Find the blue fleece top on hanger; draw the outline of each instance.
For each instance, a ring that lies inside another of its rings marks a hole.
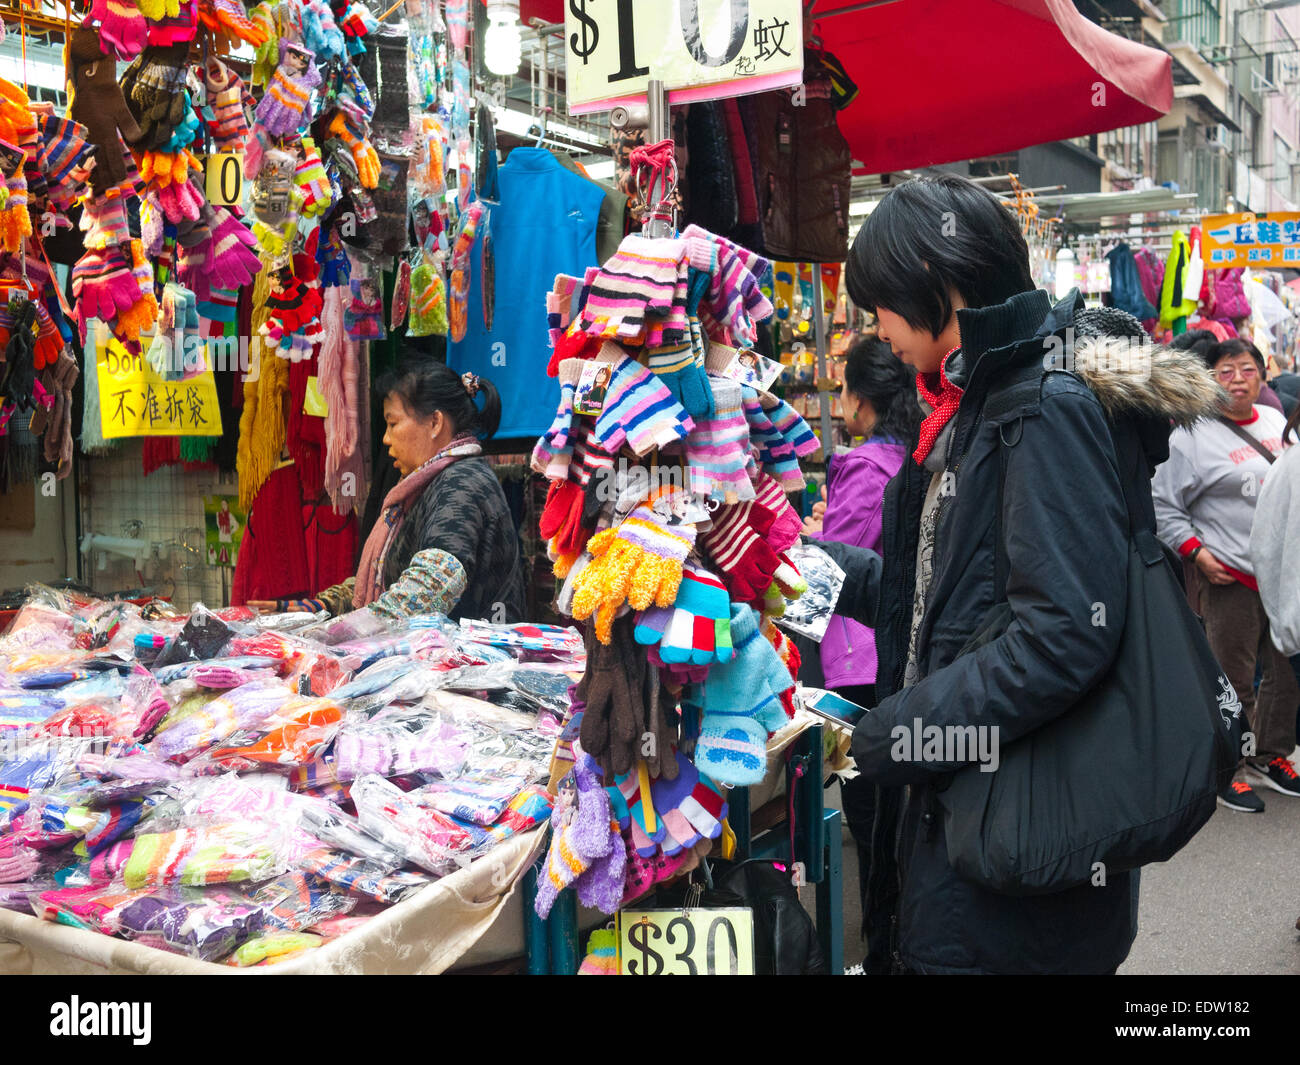
[[[459,373],[470,372],[489,378],[501,392],[502,416],[496,438],[537,437],[549,427],[559,400],[559,382],[545,373],[550,356],[545,299],[558,272],[581,278],[587,267],[597,265],[596,230],[604,193],[599,187],[564,169],[545,148],[517,147],[499,170],[500,203],[489,203],[491,236],[495,259],[495,309],[491,331],[484,326],[482,288],[482,221],[472,250],[466,336],[461,342],[448,344],[448,364]]]

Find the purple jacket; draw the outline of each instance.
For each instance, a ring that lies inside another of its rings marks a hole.
[[[831,465],[822,533],[816,538],[844,543],[876,551],[880,550],[883,493],[887,484],[899,471],[907,457],[905,446],[887,438],[871,438],[847,454],[836,456]],[[876,681],[877,658],[874,631],[860,623],[835,615],[821,643],[821,656],[826,688],[830,689],[854,685],[872,684]]]

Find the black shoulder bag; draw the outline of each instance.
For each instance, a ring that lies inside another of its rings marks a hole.
[[[1002,750],[999,770],[987,774],[972,765],[953,774],[937,796],[944,809],[949,863],[958,874],[996,892],[1012,895],[1050,894],[1097,880],[1098,873],[1116,873],[1171,858],[1214,813],[1217,791],[1230,779],[1240,750],[1241,702],[1214,656],[1133,493],[1134,478],[1123,476],[1129,526],[1126,626],[1111,670],[1069,711]],[[1007,427],[1002,427],[996,542],[995,581],[999,602],[961,653],[969,653],[1003,633],[1011,621],[1011,609],[1006,600],[1007,564],[1001,518],[1008,450]],[[1128,456],[1133,470],[1142,457]]]

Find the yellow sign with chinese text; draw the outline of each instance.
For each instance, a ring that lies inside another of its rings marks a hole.
[[[1259,213],[1237,212],[1239,213],[1205,216],[1200,223],[1202,231],[1202,255],[1206,269],[1244,267],[1263,269],[1287,267],[1300,269],[1300,212],[1279,212]]]
[[[803,9],[800,0],[702,0],[650,3],[633,0],[567,0],[565,22],[566,92],[570,114],[589,113],[644,99],[649,79],[664,81],[671,103],[723,98],[801,84],[803,73]]]
[[[102,435],[105,439],[147,436],[222,436],[222,425],[214,376],[210,368],[188,377],[175,380],[166,379],[141,355],[131,355],[116,338],[97,345],[96,365]]]

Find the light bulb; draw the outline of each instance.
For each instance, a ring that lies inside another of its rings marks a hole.
[[[484,38],[484,61],[488,71],[501,76],[509,76],[517,73],[521,64],[521,27],[518,21],[519,7],[517,0],[493,0],[488,5],[488,24]]]

